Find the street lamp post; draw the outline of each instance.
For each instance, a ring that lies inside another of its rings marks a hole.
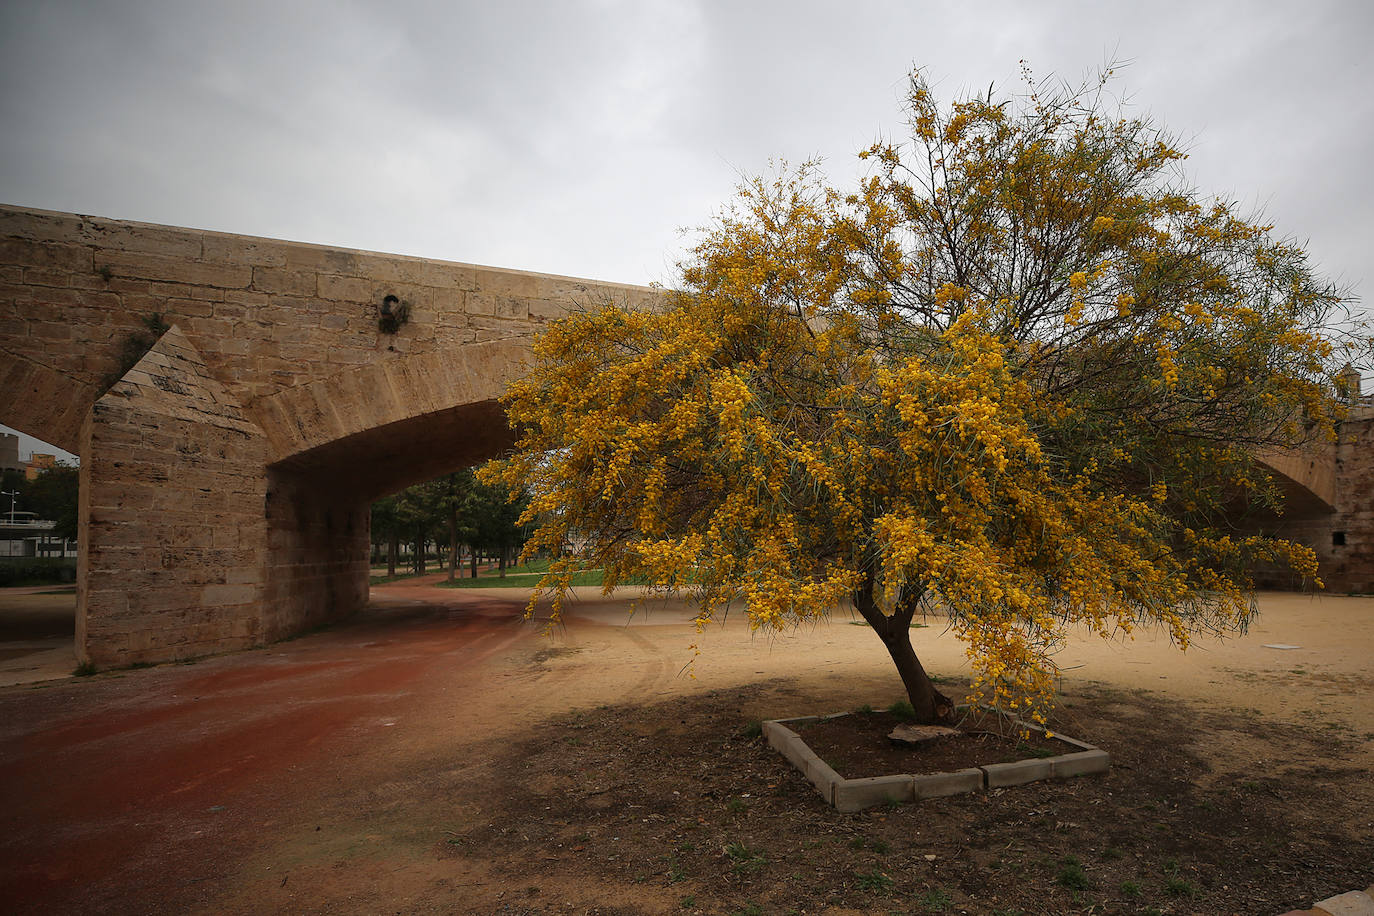
[[[14,524],[15,520],[15,507],[19,491],[0,491],[0,495],[7,495],[11,496],[10,524]]]

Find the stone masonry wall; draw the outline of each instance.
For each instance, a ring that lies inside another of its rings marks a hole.
[[[661,296],[647,288],[76,215],[0,206],[0,421],[81,454],[84,516],[79,581],[79,654],[101,667],[209,653],[263,643],[353,612],[367,600],[367,498],[491,454],[510,439],[497,399],[528,357],[527,341],[541,326],[576,303],[613,299],[642,308]],[[378,329],[379,305],[390,294],[407,304],[410,319],[393,335]],[[156,330],[175,327],[132,371],[126,372]]]
[[[352,615],[367,604],[370,567],[370,505],[317,482],[312,476],[276,470],[269,471],[267,516],[269,527],[267,558],[268,587],[264,609],[263,637],[269,641]]]
[[[119,375],[121,347],[154,315],[180,328],[203,356],[210,371],[251,415],[257,400],[355,368],[492,340],[526,337],[574,303],[612,297],[640,307],[656,301],[661,293],[648,288],[202,231],[0,206],[0,390],[35,393],[45,404],[21,403],[0,409],[0,421],[73,450],[86,406]],[[393,336],[377,328],[378,305],[390,293],[410,305],[409,321]],[[73,406],[64,412],[52,410],[55,403]]]
[[[262,642],[267,550],[263,507],[268,484],[261,470],[266,456],[266,438],[226,391],[209,373],[198,352],[175,326],[90,410],[82,434],[79,573],[77,646],[80,659],[102,668],[191,657],[250,646]]]

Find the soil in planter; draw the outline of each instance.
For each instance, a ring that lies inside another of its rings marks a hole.
[[[957,771],[965,768],[1073,753],[1082,749],[1035,732],[1023,740],[1015,726],[1000,717],[984,714],[969,717],[960,724],[961,733],[924,742],[914,747],[892,742],[887,736],[896,727],[907,722],[886,711],[854,713],[814,723],[800,731],[810,749],[846,779],[903,774],[917,775]]]

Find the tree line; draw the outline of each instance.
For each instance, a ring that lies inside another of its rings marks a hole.
[[[409,567],[415,574],[424,575],[431,546],[445,550],[443,561],[450,581],[456,578],[462,555],[466,555],[471,577],[477,576],[480,557],[496,558],[501,575],[526,539],[526,527],[518,522],[528,502],[523,493],[514,493],[503,485],[487,485],[476,480],[471,470],[463,469],[413,486],[375,502],[371,509],[371,535],[375,561],[385,556],[388,577],[396,577],[403,546],[408,548]]]
[[[79,486],[79,468],[58,464],[39,473],[35,479],[28,480],[23,470],[5,469],[0,475],[0,490],[6,494],[0,501],[0,516],[8,520],[11,508],[18,513],[32,512],[37,519],[54,521],[57,526],[47,534],[56,539],[76,540],[78,536]]]

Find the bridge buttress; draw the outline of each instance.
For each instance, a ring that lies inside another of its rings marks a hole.
[[[144,357],[89,410],[81,434],[80,565],[78,579],[77,651],[79,659],[101,668],[193,657],[260,644],[264,638],[263,616],[266,581],[267,525],[264,517],[266,437],[222,385],[212,377],[196,349],[176,326],[167,331]]]

